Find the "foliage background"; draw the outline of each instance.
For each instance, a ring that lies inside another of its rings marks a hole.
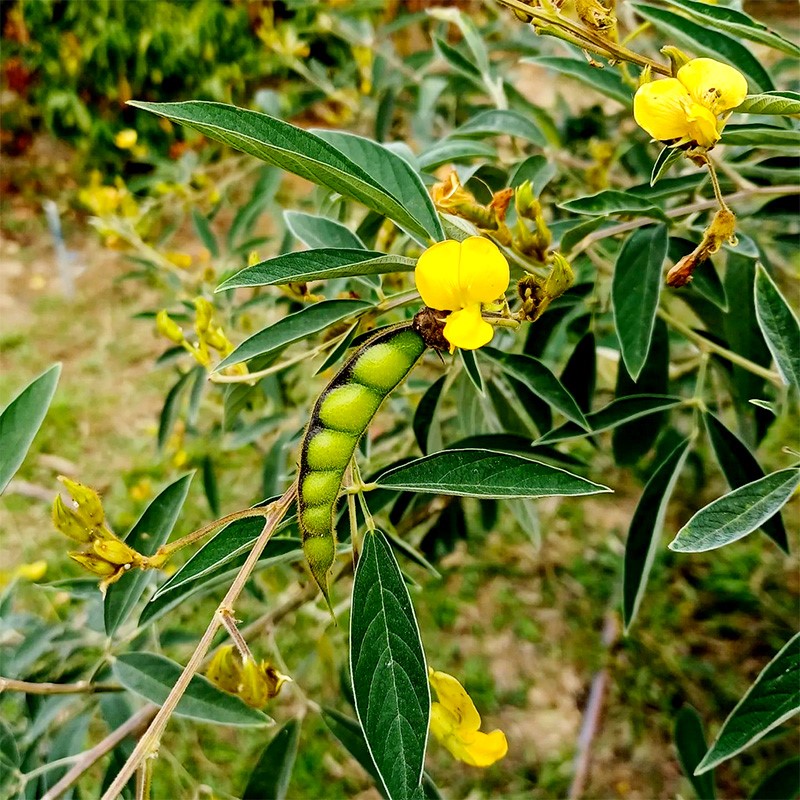
[[[252,166],[210,144],[122,106],[127,98],[165,100],[204,97],[259,107],[305,125],[327,124],[394,140],[433,141],[487,102],[485,91],[444,63],[445,86],[392,82],[391,63],[370,65],[371,87],[357,66],[359,33],[374,28],[380,49],[413,65],[425,59],[431,30],[468,59],[460,30],[420,14],[410,26],[392,26],[399,13],[378,3],[332,4],[327,20],[304,3],[134,3],[32,2],[3,4],[3,120],[0,405],[54,360],[65,364],[59,393],[18,481],[0,505],[0,525],[6,582],[19,564],[47,560],[47,582],[78,576],[48,518],[56,473],[67,473],[101,489],[116,530],[125,530],[164,483],[212,458],[223,514],[261,498],[264,462],[291,467],[291,445],[274,452],[270,435],[240,449],[225,447],[218,402],[205,398],[196,430],[179,423],[165,448],[156,451],[155,438],[162,403],[176,376],[169,363],[157,363],[165,348],[141,313],[176,304],[257,249],[263,258],[285,247],[279,207],[319,209],[320,198],[305,183],[283,176],[270,199]],[[461,677],[490,726],[505,729],[512,748],[507,760],[485,772],[467,771],[431,747],[428,769],[452,796],[565,797],[570,785],[581,717],[593,676],[604,667],[610,680],[603,721],[594,744],[586,797],[652,798],[690,793],[671,744],[675,712],[688,701],[706,721],[720,722],[796,625],[798,563],[754,536],[714,554],[687,557],[665,552],[656,567],[633,635],[603,646],[603,630],[613,630],[625,532],[651,463],[621,469],[606,449],[580,451],[617,496],[538,503],[541,547],[505,512],[487,532],[472,518],[468,536],[437,552],[440,579],[410,568],[423,587],[414,597],[431,662]],[[554,54],[538,40],[478,4],[463,4],[483,27],[495,61],[524,99],[549,109],[563,136],[560,167],[547,202],[602,189],[617,170],[635,172],[639,152],[618,153],[620,132],[608,116],[609,102],[539,66],[515,63],[520,55]],[[96,595],[20,583],[4,627],[28,630],[28,679],[66,680],[100,658],[106,648]],[[162,749],[154,796],[236,796],[264,741],[263,733],[173,722]],[[327,627],[321,606],[305,606],[262,635],[264,651],[280,653],[302,690],[316,701],[348,709],[335,682],[346,631]],[[312,714],[307,716],[289,797],[371,795],[370,783]],[[793,755],[791,736],[772,738],[716,771],[720,796],[744,796],[780,758]],[[707,460],[696,459],[684,473],[669,511],[667,529],[674,532],[698,507],[721,494],[725,482]],[[95,166],[108,186],[117,173],[136,205],[133,241],[121,213],[90,230],[84,194]],[[58,698],[29,698],[24,713],[48,736],[36,757],[51,758],[66,723],[78,712]],[[197,637],[191,623],[212,613],[213,601],[177,610],[160,632],[158,646],[181,662]],[[58,202],[68,248],[74,252],[75,294],[58,278],[50,234],[39,205],[45,197]],[[257,617],[265,598],[282,597],[303,574],[297,567],[260,573],[241,614]],[[240,233],[216,259],[187,215],[174,211],[189,199],[205,212],[221,241],[238,219]],[[280,383],[290,413],[300,420],[323,381],[304,386],[304,374],[291,373]],[[185,533],[212,517],[198,477],[178,526]],[[774,425],[759,452],[765,470],[782,467],[780,449],[793,432]],[[130,277],[137,239],[152,243],[159,257]],[[270,708],[277,720],[295,716],[303,698],[285,693]],[[132,125],[139,132],[138,154],[114,146],[114,135]],[[64,748],[101,736],[105,725],[95,715]],[[598,392],[614,390],[614,364],[598,361]],[[21,720],[20,698],[4,695],[0,701],[6,719]],[[282,38],[264,37],[264,13],[275,12]],[[289,30],[309,45],[310,59],[292,44]],[[102,778],[98,771],[82,783],[84,797]],[[795,551],[798,515],[786,511]],[[431,375],[423,373],[411,394],[414,401]],[[558,355],[562,366],[576,335]]]

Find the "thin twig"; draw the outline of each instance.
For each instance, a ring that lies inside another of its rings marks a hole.
[[[272,505],[261,534],[253,546],[245,562],[208,625],[204,634],[177,681],[150,725],[137,744],[133,752],[103,796],[101,800],[115,800],[144,759],[152,755],[171,716],[193,677],[201,665],[221,624],[219,611],[228,608],[233,608],[240,594],[250,577],[265,547],[296,496],[297,487],[294,482],[280,499]]]
[[[82,775],[104,756],[115,748],[125,739],[129,736],[133,736],[146,727],[156,715],[158,708],[153,705],[147,705],[138,711],[119,727],[114,730],[96,745],[82,754],[79,761],[52,787],[42,796],[41,800],[56,800],[80,779]]]
[[[123,687],[117,684],[103,683],[92,683],[88,681],[81,681],[71,684],[64,684],[44,682],[40,683],[17,680],[0,676],[0,693],[7,691],[18,692],[34,695],[47,695],[111,692],[123,691]]]

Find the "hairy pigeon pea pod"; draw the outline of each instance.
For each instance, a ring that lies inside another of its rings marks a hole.
[[[427,346],[414,321],[390,327],[370,338],[347,362],[322,392],[315,405],[301,444],[298,475],[298,517],[304,553],[312,574],[327,600],[328,596],[328,574],[335,557],[334,512],[346,469],[362,436],[386,397],[399,385],[422,355]]]

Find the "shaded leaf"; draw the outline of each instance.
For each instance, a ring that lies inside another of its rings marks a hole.
[[[652,167],[650,179],[650,186],[655,185],[658,181],[669,169],[673,164],[680,160],[684,153],[681,150],[671,147],[663,147]]]
[[[595,194],[577,198],[557,204],[559,208],[573,213],[594,216],[605,216],[623,214],[634,214],[638,216],[647,216],[659,219],[665,219],[665,211],[646,199],[625,191],[610,189],[606,189]]]
[[[789,148],[794,149],[800,146],[800,130],[781,128],[758,124],[726,125],[720,144],[733,146],[754,147],[777,149]]]
[[[721,547],[742,538],[763,525],[769,519],[777,513],[790,498],[800,483],[800,468],[788,468],[768,475],[737,488],[698,511],[681,529],[669,547],[676,552],[703,552]]]
[[[610,67],[597,68],[583,59],[578,59],[566,57],[548,57],[523,59],[523,62],[533,63],[554,70],[559,76],[564,75],[575,79],[599,92],[603,95],[617,101],[627,108],[631,107],[633,99],[633,94],[631,89],[623,80],[617,71]]]
[[[682,770],[691,783],[699,800],[714,800],[715,796],[714,779],[712,772],[702,776],[695,776],[694,772],[707,750],[707,746],[704,734],[702,722],[696,710],[690,706],[685,706],[678,713],[675,721],[674,738]]]
[[[784,383],[800,387],[800,322],[774,281],[762,265],[758,264],[756,268],[755,289],[755,307],[758,324]]]
[[[454,163],[479,158],[486,158],[491,159],[496,157],[496,150],[485,142],[453,139],[447,139],[436,143],[419,155],[418,160],[421,170],[430,172],[445,164]]]
[[[183,373],[167,393],[159,419],[157,441],[159,450],[163,449],[168,440],[180,413],[181,401],[184,393],[188,386],[191,379],[195,377],[196,369],[204,370],[201,366]]]
[[[423,455],[427,454],[429,438],[431,427],[436,417],[436,410],[446,378],[443,374],[426,390],[415,411],[412,423],[412,428],[419,447]]]
[[[478,113],[454,131],[451,136],[455,137],[460,136],[467,137],[493,135],[507,135],[527,140],[541,147],[547,147],[547,139],[538,126],[527,117],[516,111],[500,109],[489,109]]]
[[[610,492],[609,488],[580,477],[559,468],[516,455],[476,449],[451,449],[432,454],[386,471],[375,480],[378,485],[386,488],[440,494],[489,498],[513,498],[584,495]]]
[[[286,210],[282,213],[286,223],[293,236],[312,249],[330,248],[341,249],[366,249],[364,244],[357,235],[352,232],[344,225],[334,220],[319,216],[296,211]]]
[[[390,546],[380,532],[372,532],[365,536],[354,579],[350,629],[350,661],[356,709],[372,759],[391,800],[409,799],[417,795],[421,785],[430,714],[430,695],[425,658],[410,596]]]
[[[750,800],[793,800],[800,795],[800,756],[784,762],[769,774],[765,778],[751,795]]]
[[[291,719],[280,728],[260,755],[258,762],[249,777],[247,785],[242,795],[242,800],[285,800],[297,752],[301,723],[299,719]]]
[[[37,377],[12,399],[0,415],[0,495],[22,463],[45,417],[56,389],[62,365],[56,364]]]
[[[483,380],[474,351],[459,348],[459,354],[466,373],[479,394],[484,394],[484,385]]]
[[[797,633],[781,650],[764,669],[725,721],[715,740],[694,773],[702,774],[741,752],[760,739],[771,730],[796,714],[800,709],[800,633]]]

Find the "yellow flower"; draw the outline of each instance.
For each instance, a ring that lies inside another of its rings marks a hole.
[[[665,141],[678,140],[680,144],[695,143],[701,147],[710,148],[718,141],[727,118],[723,115],[742,103],[748,92],[747,82],[743,75],[735,68],[709,58],[698,58],[688,62],[678,70],[676,77],[646,83],[639,88],[634,98],[634,116],[638,124],[656,140]]]
[[[488,767],[504,757],[508,749],[507,741],[504,733],[498,729],[487,734],[480,731],[481,719],[472,700],[458,681],[448,673],[438,672],[429,667],[429,680],[437,695],[439,702],[433,702],[431,706],[431,732],[450,752],[455,758],[471,766]]]
[[[262,708],[271,699],[278,695],[284,683],[293,679],[282,674],[267,661],[257,662],[251,657],[243,659],[241,654],[231,644],[220,647],[212,659],[206,671],[207,678],[221,689],[229,693],[238,695],[245,703],[254,708]]]
[[[125,129],[115,134],[114,141],[116,147],[126,150],[132,149],[135,145],[137,141],[137,132],[133,129]]]
[[[432,309],[452,312],[447,316],[443,334],[451,346],[450,352],[456,347],[472,350],[488,344],[493,336],[493,327],[482,318],[481,307],[502,297],[508,286],[510,278],[508,262],[496,245],[486,238],[473,236],[462,241],[448,240],[436,244],[426,250],[419,258],[415,272],[416,285],[424,303]]]

